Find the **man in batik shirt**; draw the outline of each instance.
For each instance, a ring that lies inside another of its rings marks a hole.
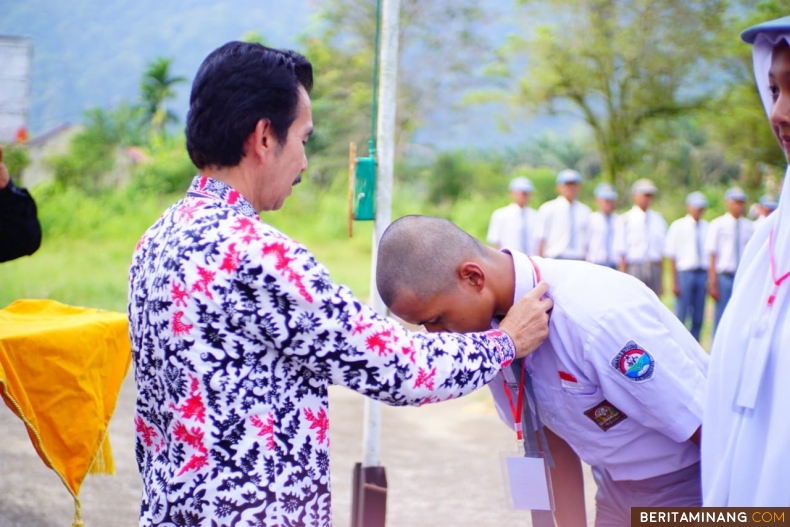
[[[260,220],[258,212],[279,209],[307,166],[304,145],[313,130],[309,96],[313,69],[302,55],[234,41],[212,52],[200,67],[193,84],[186,130],[188,152],[199,171],[185,198],[170,208],[140,239],[130,269],[129,318],[138,396],[135,415],[137,459],[144,485],[139,525],[264,525],[268,526],[331,525],[327,386],[336,383],[392,405],[423,404],[462,396],[488,383],[502,367],[534,350],[547,335],[547,313],[552,301],[539,298],[548,290],[545,284],[508,315],[498,329],[470,335],[411,333],[358,302],[347,288],[335,284],[306,248]]]

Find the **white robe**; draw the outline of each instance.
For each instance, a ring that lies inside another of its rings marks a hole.
[[[702,430],[702,466],[703,500],[705,506],[790,506],[790,277],[777,290],[773,307],[768,308],[767,299],[774,290],[770,261],[769,237],[773,231],[773,251],[777,278],[790,270],[790,169],[787,170],[778,209],[760,224],[746,248],[736,275],[733,294],[718,327],[713,344],[708,379],[708,387]],[[760,58],[755,48],[755,66],[757,82],[767,112],[771,101],[765,97],[770,54],[766,66],[764,53]],[[763,338],[758,338],[760,324],[764,324]]]

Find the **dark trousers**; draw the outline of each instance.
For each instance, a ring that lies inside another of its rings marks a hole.
[[[627,264],[627,273],[635,277],[644,283],[660,297],[662,280],[661,271],[661,262],[646,261],[644,262],[632,262]]]
[[[685,325],[689,317],[691,320],[690,332],[696,340],[700,341],[700,334],[703,321],[706,295],[707,279],[707,270],[692,270],[690,271],[679,271],[677,274],[680,293],[675,302],[675,313]]]

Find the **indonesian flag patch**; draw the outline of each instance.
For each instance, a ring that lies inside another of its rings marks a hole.
[[[635,382],[641,382],[646,381],[652,378],[655,368],[655,360],[648,352],[633,341],[629,341],[615,356],[610,363],[612,367],[618,371],[628,379]]]
[[[583,387],[574,375],[565,371],[559,370],[558,372],[562,387],[568,389],[577,390],[583,388]]]

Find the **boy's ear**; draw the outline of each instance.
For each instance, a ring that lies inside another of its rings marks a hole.
[[[461,264],[458,269],[458,277],[462,286],[467,285],[473,287],[475,290],[480,291],[485,287],[485,282],[486,280],[485,273],[480,265],[475,262],[469,261]]]

